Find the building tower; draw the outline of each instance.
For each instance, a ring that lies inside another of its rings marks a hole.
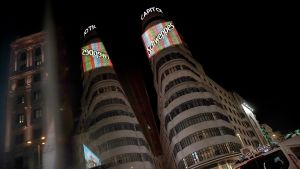
[[[235,161],[239,154],[241,146],[241,143],[235,132],[219,99],[210,85],[209,87],[207,78],[200,64],[194,60],[190,51],[189,51],[176,30],[174,24],[165,17],[161,9],[153,7],[146,10],[141,16],[143,27],[142,41],[143,40],[147,55],[151,63],[154,79],[154,84],[157,93],[158,111],[161,125],[160,132],[161,141],[165,158],[164,160],[165,168],[171,169],[202,168],[225,168]]]
[[[124,169],[122,168],[135,169],[153,169],[155,165],[154,164],[149,146],[144,136],[140,126],[119,82],[110,59],[103,44],[98,37],[96,30],[96,26],[92,25],[87,28],[84,33],[85,40],[82,48],[83,74],[83,85],[84,87],[82,99],[82,113],[80,122],[81,136],[77,139],[85,146],[85,150],[81,149],[81,154],[85,154],[87,148],[94,153],[94,162],[87,162],[93,160],[85,158],[85,165],[89,168],[96,166],[103,168]]]
[[[243,111],[245,116],[245,120],[242,124],[246,127],[251,127],[252,129],[250,132],[248,129],[247,134],[249,137],[250,135],[253,140],[251,140],[251,143],[252,141],[254,147],[258,147],[261,145],[266,145],[267,143],[267,141],[265,139],[261,130],[261,126],[257,120],[255,115],[254,113],[254,109],[250,106],[247,103],[241,96],[236,93],[233,93],[234,100],[236,100],[237,104]],[[232,121],[231,117],[229,117],[231,120]],[[247,139],[245,142],[247,143]],[[250,140],[248,140],[249,143]]]
[[[24,169],[41,167],[41,147],[45,142],[43,120],[44,113],[43,112],[43,102],[41,89],[43,84],[42,80],[44,77],[42,73],[44,69],[44,33],[38,33],[18,39],[11,44],[11,52],[9,69],[8,92],[7,100],[5,136],[6,168]]]

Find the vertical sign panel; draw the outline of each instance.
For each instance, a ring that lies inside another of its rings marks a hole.
[[[143,33],[142,37],[147,53],[148,57],[150,58],[157,53],[165,48],[169,47],[169,46],[181,44],[182,42],[176,29],[172,22],[164,22],[153,26],[148,29]]]

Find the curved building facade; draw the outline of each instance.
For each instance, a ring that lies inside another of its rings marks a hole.
[[[119,82],[108,55],[101,41],[98,38],[92,37],[87,39],[82,48],[83,67],[84,71],[83,75],[84,79],[83,83],[84,87],[82,102],[82,107],[83,113],[81,117],[81,126],[84,134],[81,140],[91,151],[95,153],[98,158],[98,164],[91,163],[86,159],[85,163],[91,167],[98,166],[99,168],[120,169],[126,168],[131,169],[151,169],[155,168],[153,160],[149,146],[144,136],[141,128]]]
[[[191,53],[181,39],[175,28],[174,24],[165,17],[160,9],[155,7],[147,9],[142,15],[141,19],[143,23],[143,33],[142,37],[146,51],[152,67],[154,84],[157,92],[158,111],[160,120],[161,143],[164,150],[165,164],[165,168],[176,168],[180,169],[193,168],[224,168],[230,165],[238,157],[241,145],[221,103],[212,88],[208,85],[206,76],[200,64],[196,62]]]

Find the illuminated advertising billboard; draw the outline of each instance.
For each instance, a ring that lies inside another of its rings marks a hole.
[[[86,165],[86,169],[89,169],[94,167],[102,165],[101,164],[100,159],[85,145],[83,143],[84,156]]]
[[[87,45],[82,47],[81,51],[83,64],[84,72],[86,72],[92,70],[96,68],[107,66],[112,66],[111,60],[110,60],[106,50],[102,42],[98,41],[100,42],[93,42]]]
[[[176,29],[172,22],[164,22],[153,26],[149,28],[142,34],[142,38],[144,43],[144,45],[147,51],[148,58],[150,58],[161,50],[170,46],[175,45],[181,44],[182,42]]]

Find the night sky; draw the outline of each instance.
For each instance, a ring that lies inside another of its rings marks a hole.
[[[178,31],[188,45],[193,55],[202,65],[208,76],[229,91],[236,91],[255,109],[255,113],[260,123],[267,123],[275,130],[286,132],[300,127],[298,101],[299,103],[299,82],[298,78],[299,66],[296,60],[299,55],[299,27],[297,23],[299,19],[292,8],[293,4],[247,3],[205,3],[193,1],[180,1],[186,4],[180,4],[170,0],[166,0],[162,3],[154,3],[173,21]],[[106,2],[83,1],[78,4],[55,1],[52,6],[57,25],[62,26],[67,32],[66,36],[73,50],[70,65],[75,86],[80,88],[80,46],[83,35],[82,31],[86,25],[96,24],[100,33],[100,37],[103,41],[113,62],[119,77],[134,71],[141,71],[152,103],[156,113],[155,103],[156,103],[151,71],[141,39],[142,34],[140,16],[144,9],[154,6],[150,1],[145,1],[138,4],[128,3],[110,0]],[[5,111],[5,103],[7,88],[9,52],[9,44],[18,37],[20,37],[41,31],[43,27],[45,12],[45,3],[38,1],[24,1],[16,2],[10,0],[8,6],[14,6],[14,9],[8,12],[1,9],[0,14],[1,23],[0,32],[0,114],[3,115]],[[3,126],[3,117],[0,117],[0,122]],[[7,7],[1,5],[3,9]]]

